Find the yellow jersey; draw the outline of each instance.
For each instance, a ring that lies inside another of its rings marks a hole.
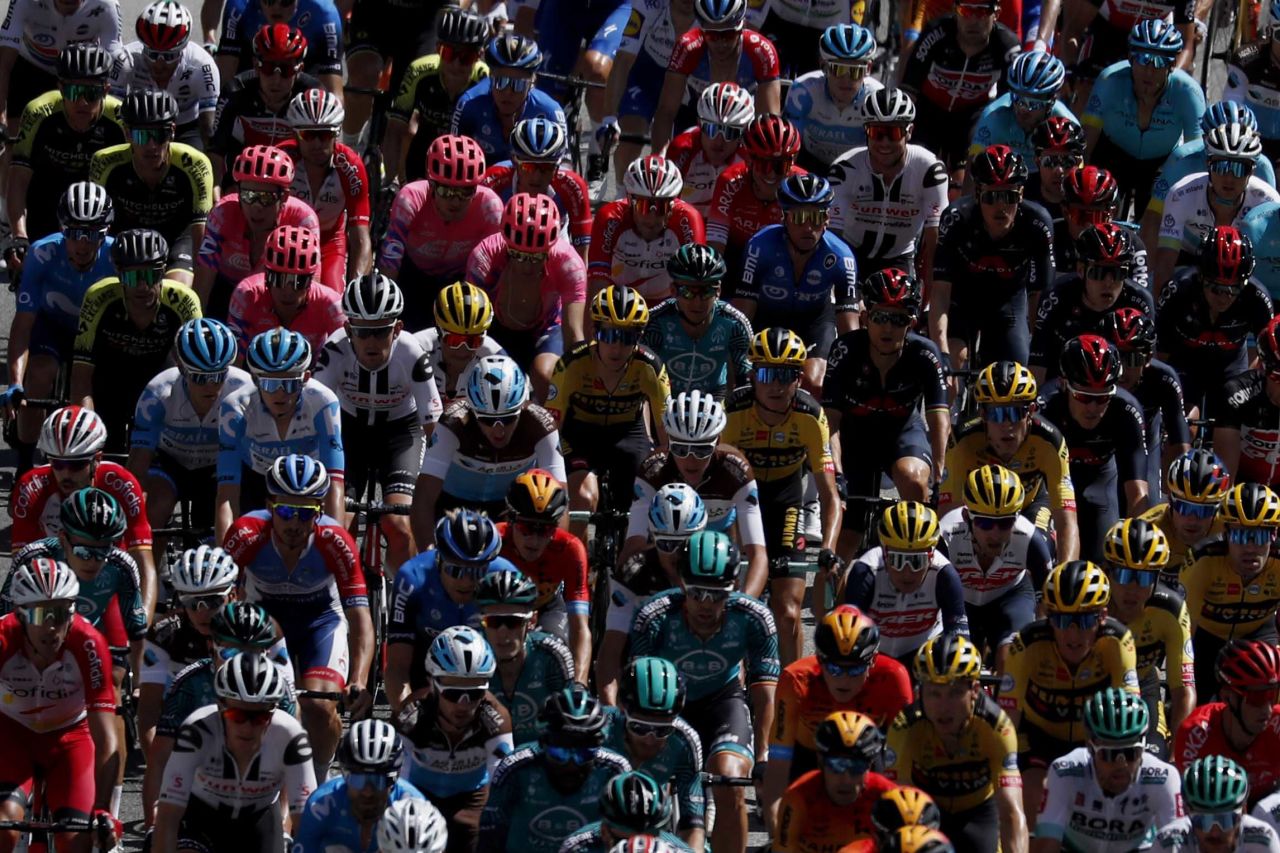
[[[1177,576],[1183,566],[1190,562],[1195,546],[1202,543],[1185,544],[1177,536],[1171,518],[1171,506],[1168,502],[1153,507],[1141,514],[1140,518],[1159,527],[1166,535],[1170,551],[1170,561],[1163,573],[1167,576]],[[1225,531],[1219,514],[1214,518],[1208,534],[1203,541],[1219,536]]]
[[[597,343],[593,341],[579,343],[559,359],[553,372],[545,406],[557,422],[563,436],[564,430],[572,425],[610,427],[632,426],[640,420],[644,404],[648,402],[655,421],[660,421],[670,392],[670,385],[663,362],[653,351],[642,345],[637,346],[621,377],[609,386],[597,375],[598,365],[593,355]]]
[[[1191,640],[1191,625],[1188,611],[1182,596],[1161,584],[1155,589],[1138,619],[1125,624],[1133,634],[1137,658],[1137,670],[1140,690],[1144,696],[1158,698],[1152,704],[1156,709],[1158,730],[1168,736],[1163,701],[1157,701],[1160,694],[1160,671],[1163,666],[1166,670],[1166,680],[1170,690],[1194,686],[1194,652]]]
[[[1256,576],[1245,580],[1234,569],[1228,559],[1226,539],[1216,539],[1196,548],[1190,562],[1181,570],[1180,577],[1192,626],[1223,640],[1249,636],[1275,619],[1280,600],[1280,558],[1272,554]]]
[[[834,472],[833,458],[830,449],[830,431],[824,410],[815,398],[805,390],[798,390],[788,413],[781,423],[770,425],[762,420],[754,403],[754,389],[749,385],[731,393],[727,406],[727,424],[720,440],[739,449],[752,465],[757,483],[781,481],[797,476],[807,468],[814,471]]]

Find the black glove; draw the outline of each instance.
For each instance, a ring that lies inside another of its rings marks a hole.
[[[4,251],[4,258],[7,264],[13,265],[14,264],[20,265],[24,259],[30,244],[30,240],[25,237],[13,236]]]
[[[846,476],[842,473],[835,474],[835,482],[837,490],[838,498],[843,501],[848,500],[848,484]]]
[[[829,570],[840,565],[840,561],[837,554],[833,550],[826,548],[821,548],[818,554],[817,563],[820,569]]]
[[[768,765],[768,760],[761,760],[754,763],[752,771],[752,779],[755,784],[760,785],[764,783],[765,776]]]

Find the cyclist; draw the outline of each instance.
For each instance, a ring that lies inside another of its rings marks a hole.
[[[407,780],[399,777],[402,768],[404,748],[399,734],[389,722],[371,719],[355,722],[344,735],[338,749],[338,760],[342,774],[321,784],[307,800],[291,848],[298,853],[321,853],[336,848],[359,853],[379,853],[374,829],[390,806],[401,801],[414,801],[425,804],[425,796]]]
[[[1193,558],[1194,549],[1208,537],[1221,535],[1223,527],[1218,511],[1221,500],[1230,488],[1232,476],[1213,451],[1200,448],[1185,452],[1168,466],[1165,482],[1169,495],[1168,503],[1156,506],[1142,514],[1141,518],[1158,526],[1165,533],[1170,551],[1169,569],[1162,579],[1166,581],[1177,581],[1176,573]]]
[[[1257,339],[1258,366],[1229,379],[1222,392],[1223,405],[1216,418],[1213,433],[1213,447],[1227,470],[1235,473],[1240,481],[1250,481],[1273,485],[1279,480],[1275,459],[1280,437],[1275,431],[1280,425],[1280,409],[1274,401],[1280,398],[1280,348],[1280,322],[1270,321]]]
[[[1088,736],[1085,744],[1054,760],[1050,766],[1046,792],[1034,832],[1033,849],[1038,853],[1056,853],[1060,850],[1124,851],[1148,848],[1158,831],[1182,814],[1182,783],[1177,770],[1148,750],[1149,715],[1146,703],[1132,693],[1112,687],[1094,693],[1084,705],[1083,720]]]
[[[939,548],[958,573],[963,588],[965,608],[973,641],[979,649],[991,651],[995,672],[1003,674],[1013,638],[1036,618],[1036,590],[1041,589],[1052,566],[1053,547],[1046,534],[1020,513],[1026,500],[1025,488],[1015,472],[999,464],[985,464],[970,470],[963,483],[963,505],[949,511],[941,520]]]
[[[854,711],[834,711],[816,727],[814,738],[819,767],[803,775],[790,785],[781,800],[776,818],[769,827],[777,853],[835,849],[863,837],[873,837],[875,828],[870,819],[872,808],[884,793],[896,787],[891,780],[870,768],[882,755],[884,737],[871,719]]]
[[[325,0],[301,0],[288,6],[267,3],[263,0],[225,4],[216,55],[216,63],[223,79],[231,79],[248,68],[255,37],[266,27],[286,25],[296,29],[305,38],[306,48],[301,59],[307,71],[316,76],[326,89],[341,95],[343,85],[342,18],[336,4]]]
[[[382,853],[446,853],[448,841],[447,825],[439,811],[429,800],[407,799],[389,806],[377,823],[377,848]]]
[[[309,369],[313,354],[304,337],[282,328],[256,336],[250,344],[245,363],[254,382],[223,400],[219,417],[219,446],[216,467],[217,483],[214,521],[216,541],[224,541],[228,529],[237,516],[267,503],[266,475],[275,461],[288,454],[312,454],[327,470],[324,507],[330,518],[341,518],[344,510],[343,470],[345,461],[339,418],[340,406],[335,393],[314,379]]]
[[[874,33],[858,24],[843,22],[827,27],[818,39],[819,67],[798,77],[788,90],[782,114],[801,132],[802,144],[798,162],[805,169],[825,171],[843,154],[866,143],[862,109],[863,100],[883,88],[882,82],[868,75],[876,45]]]
[[[1087,161],[1108,170],[1116,177],[1122,199],[1133,198],[1135,211],[1145,211],[1160,167],[1180,141],[1190,141],[1201,136],[1200,120],[1206,109],[1204,93],[1188,72],[1174,67],[1186,44],[1182,34],[1167,20],[1152,18],[1136,22],[1128,36],[1128,61],[1108,66],[1097,78],[1081,117],[1087,139]],[[1144,130],[1140,116],[1151,116]]]
[[[749,92],[735,83],[723,82],[708,86],[698,98],[698,124],[673,137],[665,155],[679,170],[683,179],[683,187],[680,197],[704,218],[708,216],[717,179],[721,171],[743,160],[740,154],[741,142],[746,129],[755,116],[754,100]],[[618,169],[625,174],[625,167],[629,161]],[[623,146],[619,145],[619,157]]]
[[[165,768],[157,809],[153,847],[159,853],[172,853],[178,849],[211,850],[230,844],[241,850],[266,852],[281,849],[281,816],[276,804],[285,793],[291,834],[296,832],[304,805],[316,786],[311,745],[301,724],[277,705],[289,689],[278,667],[262,653],[241,651],[220,667],[214,679],[216,703],[200,709],[184,720]],[[233,770],[226,780],[226,765],[255,768],[250,778]]]
[[[692,243],[679,246],[665,267],[676,294],[653,308],[641,341],[666,364],[673,394],[697,390],[723,398],[730,390],[738,387],[751,373],[750,348],[753,338],[750,321],[720,296],[722,284],[727,268],[719,252],[707,245]]]
[[[512,717],[488,689],[498,664],[486,640],[473,628],[458,624],[441,631],[432,642],[424,660],[428,686],[411,694],[396,715],[397,726],[408,742],[408,762],[403,774],[439,808],[447,823],[450,842],[460,850],[487,849],[474,846],[482,828],[481,818],[499,763],[512,752]]]
[[[1257,780],[1240,765],[1226,756],[1212,755],[1190,764],[1184,769],[1183,786],[1187,815],[1163,826],[1156,839],[1156,849],[1163,851],[1190,851],[1206,849],[1226,849],[1244,851],[1273,851],[1280,845],[1280,837],[1268,823],[1244,812]]]
[[[179,107],[172,94],[146,88],[127,93],[121,113],[130,143],[97,150],[89,164],[89,179],[103,186],[112,197],[117,215],[111,229],[117,234],[128,229],[143,228],[157,230],[169,244],[167,275],[173,280],[190,286],[193,276],[195,247],[202,243],[207,218],[213,204],[213,170],[207,157],[196,148],[174,140]]]
[[[1074,121],[1073,113],[1056,96],[1065,83],[1066,73],[1062,60],[1043,50],[1031,50],[1018,55],[1008,67],[1006,84],[1009,90],[985,107],[977,120],[968,152],[971,159],[993,144],[1006,144],[1023,157],[1031,173],[1038,171],[1039,163],[1032,137],[1035,130],[1052,117]]]
[[[1066,200],[1066,184],[1068,175],[1084,165],[1085,140],[1083,130],[1074,117],[1050,116],[1032,130],[1030,140],[1038,167],[1036,180],[1029,183],[1026,190],[1029,199],[1038,203],[1048,211],[1053,219],[1055,230],[1055,267],[1069,269],[1071,265],[1058,262],[1061,229],[1065,227],[1064,207]]]
[[[549,471],[535,467],[520,474],[511,484],[506,496],[506,520],[496,526],[502,541],[502,555],[511,561],[535,586],[533,605],[536,629],[555,636],[572,650],[573,674],[580,683],[587,683],[592,655],[592,639],[589,621],[590,600],[587,553],[581,540],[560,526],[568,510],[568,494],[561,482]]]
[[[564,840],[558,853],[604,853],[613,849],[614,843],[648,833],[678,850],[689,850],[681,838],[662,828],[669,824],[674,811],[667,789],[646,772],[631,770],[617,775],[610,779],[600,796],[599,809],[600,819],[587,824]]]
[[[264,270],[265,244],[278,226],[295,226],[319,234],[319,220],[310,206],[290,194],[296,168],[287,153],[276,147],[267,145],[252,145],[243,149],[236,158],[232,170],[237,191],[224,194],[212,212],[199,250],[193,286],[208,316],[225,320],[233,289],[249,275]]]
[[[9,595],[16,611],[0,618],[0,685],[11,701],[3,703],[0,721],[7,745],[6,797],[0,811],[5,820],[22,820],[31,812],[37,773],[44,783],[40,796],[44,808],[57,817],[85,820],[108,807],[122,757],[116,733],[116,704],[105,663],[110,659],[106,639],[75,611],[80,585],[68,565],[45,557],[14,568]],[[59,848],[77,853],[89,853],[92,834],[58,834],[54,837]],[[17,830],[6,830],[0,837],[0,849],[16,850],[19,839]],[[59,673],[57,681],[50,679],[47,672]]]
[[[770,611],[759,600],[735,591],[739,566],[736,548],[724,533],[703,530],[687,540],[679,560],[681,587],[654,595],[637,613],[632,630],[631,656],[659,656],[674,662],[685,678],[689,696],[684,715],[700,738],[707,769],[713,773],[739,777],[751,775],[760,783],[767,765],[768,734],[773,725],[775,689],[779,674],[777,634]],[[713,847],[731,850],[745,849],[747,827],[744,790],[720,786],[712,789],[717,813],[722,816],[710,834]],[[706,667],[699,660],[713,648],[726,666]],[[749,711],[743,683],[750,691],[754,715]]]
[[[1277,122],[1277,112],[1270,100],[1278,88],[1274,70],[1277,66],[1275,41],[1269,29],[1260,33],[1257,40],[1239,46],[1228,59],[1227,75],[1222,96],[1224,101],[1230,100],[1250,108],[1255,115],[1263,142],[1265,158],[1269,160],[1277,155],[1277,142],[1280,138],[1280,126]]]
[[[473,11],[444,8],[436,19],[437,53],[419,56],[406,66],[393,60],[393,64],[405,69],[395,98],[388,110],[388,120],[383,147],[385,167],[384,181],[396,175],[403,183],[424,178],[428,147],[438,137],[448,132],[457,101],[465,91],[488,76],[488,67],[480,57],[490,34],[488,23]],[[353,128],[364,123],[365,112],[349,101],[348,124]],[[358,23],[353,22],[349,52],[359,51],[362,31]],[[383,51],[384,44],[368,45]],[[412,123],[416,114],[417,128]]]
[[[312,207],[319,221],[322,257],[319,279],[325,286],[340,292],[347,280],[370,272],[372,265],[372,246],[370,234],[370,180],[361,156],[352,147],[337,141],[344,114],[342,100],[322,88],[313,88],[291,98],[286,117],[294,132],[294,138],[281,143],[280,148],[295,161],[292,195]]]
[[[501,215],[501,230],[478,242],[466,262],[466,280],[484,290],[492,302],[496,322],[491,336],[521,364],[528,364],[534,381],[534,397],[545,400],[556,363],[566,349],[583,341],[587,291],[587,269],[581,257],[567,240],[560,239],[560,220],[555,201],[543,195],[516,194],[507,201]]]
[[[1016,635],[1000,685],[999,702],[1020,734],[1018,765],[1024,780],[1023,802],[1025,814],[1037,813],[1046,787],[1046,778],[1051,762],[1075,748],[1086,737],[1083,723],[1085,700],[1099,690],[1114,687],[1138,694],[1134,636],[1122,622],[1107,615],[1111,587],[1104,571],[1094,563],[1076,560],[1059,564],[1050,573],[1044,585],[1042,605],[1047,616],[1033,622]]]
[[[942,820],[942,815],[933,799],[921,789],[913,786],[899,786],[884,792],[871,808],[871,819],[877,839],[884,839],[886,844],[892,843],[901,829],[913,827],[922,830],[938,830]],[[863,846],[872,842],[864,839]]]
[[[1069,272],[1077,263],[1076,241],[1087,227],[1115,223],[1133,232],[1133,227],[1116,219],[1119,202],[1119,187],[1111,173],[1095,166],[1087,165],[1073,168],[1066,174],[1064,181],[1061,222],[1055,222],[1054,243],[1055,268]],[[1145,241],[1138,235],[1135,239],[1134,267],[1131,276],[1135,282],[1149,286],[1149,258]]]
[[[1181,36],[1182,44],[1173,62],[1180,69],[1190,71],[1194,60],[1199,26],[1204,25],[1198,20],[1196,4],[1181,2],[1160,2],[1150,5],[1111,0],[1091,1],[1081,8],[1066,4],[1068,11],[1063,16],[1063,29],[1059,37],[1063,58],[1074,74],[1076,105],[1088,100],[1093,83],[1111,64],[1124,59],[1126,54],[1126,37],[1133,26],[1148,17],[1172,18],[1173,24]],[[1057,12],[1057,7],[1046,3],[1044,12]],[[1042,20],[1053,21],[1050,17],[1042,16]]]
[[[263,271],[251,274],[237,284],[230,301],[227,321],[237,337],[240,353],[246,353],[253,338],[277,328],[290,329],[306,338],[312,352],[320,354],[328,337],[344,327],[346,320],[342,295],[318,280],[322,259],[321,239],[314,231],[296,226],[279,226],[268,237],[264,248]]]
[[[706,236],[701,214],[680,198],[683,182],[680,171],[674,162],[656,154],[637,159],[628,166],[623,181],[626,197],[600,206],[594,218],[589,255],[589,289],[594,294],[609,286],[624,286],[634,289],[647,301],[657,303],[673,295],[673,284],[666,272],[667,263],[682,245],[705,242]]]
[[[770,739],[762,802],[764,810],[776,824],[777,807],[786,787],[821,763],[814,735],[824,719],[838,711],[854,711],[869,718],[877,727],[887,728],[912,699],[912,686],[908,670],[894,658],[879,652],[881,632],[873,620],[853,605],[841,604],[829,611],[819,622],[813,637],[816,654],[794,662],[783,669],[776,694],[774,727]]]
[[[1061,381],[1044,395],[1040,414],[1061,430],[1071,457],[1070,471],[1077,498],[1076,511],[1082,557],[1101,561],[1106,531],[1122,516],[1137,516],[1148,508],[1148,494],[1145,428],[1141,404],[1117,385],[1121,368],[1118,350],[1101,336],[1084,334],[1067,341],[1060,355]]]
[[[566,127],[565,113],[553,97],[536,86],[536,72],[543,60],[543,55],[536,41],[529,37],[506,31],[489,41],[484,56],[489,74],[470,87],[458,98],[449,127],[449,133],[473,138],[489,163],[496,163],[511,158],[509,139],[516,121],[541,117]]]
[[[980,364],[995,360],[1027,361],[1030,343],[1029,318],[1035,316],[1040,296],[1053,285],[1052,221],[1042,206],[1023,198],[1028,170],[1022,157],[1006,145],[992,145],[973,159],[970,170],[975,193],[952,204],[942,216],[935,258],[930,317],[930,336],[954,364]]]
[[[376,265],[379,271],[397,281],[411,297],[406,303],[405,323],[409,329],[422,329],[430,323],[430,308],[441,288],[459,279],[466,268],[468,255],[486,238],[498,231],[502,216],[502,202],[492,190],[480,185],[486,158],[474,139],[446,134],[433,141],[428,149],[425,179],[411,182],[398,190],[391,212],[386,236],[378,250]]]
[[[498,853],[557,853],[565,839],[579,828],[600,817],[600,796],[612,778],[632,768],[624,757],[603,746],[608,719],[602,704],[581,685],[574,684],[552,695],[543,706],[540,721],[544,727],[537,742],[526,744],[500,761],[492,776],[488,800],[484,807],[478,849]]]
[[[982,661],[980,650],[963,635],[945,633],[927,641],[915,656],[913,669],[920,686],[917,701],[898,714],[889,732],[883,759],[886,777],[902,785],[916,785],[937,801],[943,830],[970,850],[994,853],[998,850],[1026,850],[1026,819],[1019,790],[1023,783],[1017,765],[1017,733],[1008,716],[979,683]],[[874,821],[881,814],[879,805],[872,815]]]
[[[829,182],[818,175],[806,174],[787,177],[778,188],[778,201],[782,209],[782,223],[763,227],[746,244],[741,284],[737,289],[732,303],[752,322],[759,312],[768,318],[771,327],[795,330],[809,344],[803,373],[805,386],[820,397],[827,366],[827,356],[837,335],[852,331],[858,325],[858,269],[852,248],[828,226],[834,193]]]
[[[493,306],[487,294],[472,283],[457,282],[442,289],[433,306],[434,324],[414,335],[429,357],[434,381],[440,398],[446,405],[466,394],[466,379],[477,361],[486,356],[504,354],[503,347],[487,334],[493,320]]]
[[[85,181],[70,185],[58,203],[59,231],[35,242],[23,262],[23,272],[9,331],[7,358],[10,382],[3,402],[16,412],[16,433],[9,442],[19,452],[19,474],[32,466],[34,447],[46,411],[23,403],[23,397],[46,398],[53,394],[60,375],[72,352],[79,321],[79,307],[90,285],[113,274],[110,253],[114,239],[106,234],[114,213],[110,196],[98,185]],[[18,277],[18,269],[9,266],[10,281]]]
[[[916,115],[915,103],[904,90],[879,89],[861,101],[861,118],[867,137],[865,145],[840,156],[832,164],[829,175],[834,193],[830,226],[852,246],[860,261],[860,278],[890,267],[912,271],[919,269],[927,282],[932,280],[940,215],[947,206],[948,180],[946,168],[928,148],[910,143]]]

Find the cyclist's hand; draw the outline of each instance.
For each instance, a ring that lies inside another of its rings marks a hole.
[[[596,139],[602,150],[617,144],[621,135],[618,121],[616,116],[607,116],[602,120],[601,124],[595,132]]]
[[[373,695],[364,685],[354,683],[349,685],[344,703],[352,719],[357,720],[366,718],[373,709]]]
[[[757,803],[764,803],[764,783],[768,765],[767,759],[757,759],[753,765],[751,774],[754,785],[756,799]]]
[[[401,709],[396,718],[396,728],[403,733],[407,733],[413,729],[417,723],[419,712],[419,703],[415,700],[409,699]]]
[[[15,236],[10,238],[9,244],[4,251],[4,257],[10,277],[12,278],[20,274],[25,256],[30,245],[29,238]]]
[[[843,501],[847,501],[849,496],[848,489],[848,484],[846,476],[842,473],[835,474],[835,483],[839,500]]]
[[[4,391],[0,393],[0,404],[3,408],[3,415],[6,420],[12,419],[15,416],[16,410],[26,396],[22,384],[13,384]]]
[[[94,811],[92,819],[95,833],[100,842],[99,847],[103,852],[116,849],[123,837],[123,825],[121,821],[112,815],[110,811],[102,809],[98,809]],[[109,840],[111,842],[109,846],[105,843]]]

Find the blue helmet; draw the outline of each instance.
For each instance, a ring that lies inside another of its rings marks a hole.
[[[561,124],[543,117],[520,120],[515,125],[510,136],[510,142],[513,159],[528,162],[546,162],[557,163],[563,157],[567,143],[566,131]]]
[[[830,26],[822,34],[819,45],[820,58],[824,62],[850,63],[869,59],[876,46],[873,32],[857,24],[847,23]]]
[[[497,556],[503,544],[495,525],[484,513],[471,509],[463,508],[447,514],[437,522],[435,530],[436,544],[442,558],[463,563],[487,563]]]
[[[1257,132],[1258,125],[1256,116],[1250,106],[1231,100],[1223,100],[1211,104],[1202,116],[1201,121],[1202,132],[1206,134],[1217,127],[1233,124],[1241,124]]]
[[[310,367],[312,356],[310,344],[304,336],[297,332],[280,327],[260,334],[252,339],[247,353],[246,362],[251,372],[258,373],[293,373],[300,374]]]
[[[530,38],[512,33],[505,33],[490,40],[485,52],[485,61],[491,67],[511,68],[535,71],[542,60],[542,53],[536,41]]]
[[[695,0],[694,5],[695,15],[702,29],[722,30],[741,29],[744,23],[747,9],[747,0]]]
[[[1128,44],[1131,52],[1146,52],[1170,55],[1175,55],[1183,49],[1184,43],[1182,35],[1172,23],[1159,19],[1144,19],[1134,26],[1129,35]]]
[[[1062,86],[1065,80],[1065,67],[1061,60],[1044,51],[1036,50],[1020,54],[1013,62],[1008,73],[1008,85],[1017,94],[1039,98],[1048,98],[1054,96]]]
[[[656,538],[670,539],[685,538],[706,528],[708,517],[704,502],[694,488],[684,483],[669,483],[658,489],[651,500],[648,516],[650,529]]]
[[[187,372],[200,373],[214,373],[224,370],[234,361],[237,354],[237,341],[234,334],[227,325],[215,319],[202,317],[187,321],[180,328],[176,336],[175,351],[177,361]]]
[[[482,417],[503,416],[519,411],[529,396],[529,384],[525,373],[514,360],[504,354],[481,357],[471,368],[465,380],[467,398],[476,414]]]
[[[783,209],[803,205],[815,205],[827,209],[834,201],[834,192],[829,182],[821,176],[811,173],[791,175],[783,181],[778,190],[778,201]]]
[[[426,666],[428,673],[434,677],[453,676],[468,678],[490,678],[496,670],[496,660],[486,639],[478,631],[468,626],[462,625],[447,628],[439,633],[432,642],[427,655]]]
[[[290,454],[276,459],[266,473],[265,478],[268,491],[275,496],[288,496],[320,499],[326,496],[330,487],[330,478],[325,466],[314,458],[301,454]]]

